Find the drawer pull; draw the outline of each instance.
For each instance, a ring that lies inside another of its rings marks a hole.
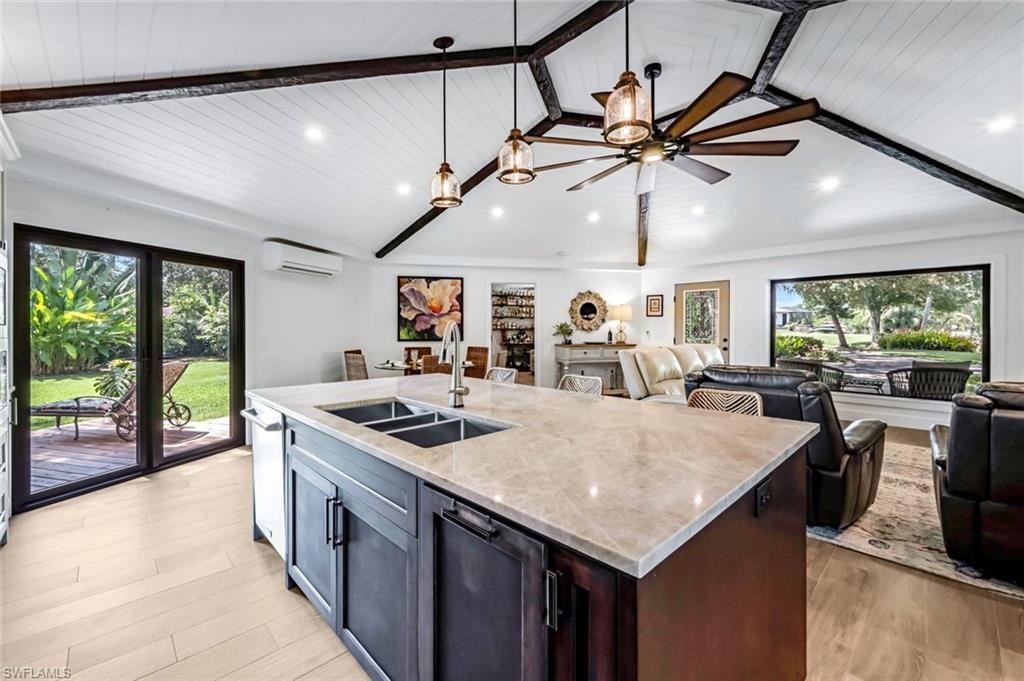
[[[462,517],[455,508],[451,509],[442,509],[442,516],[447,520],[461,527],[469,532],[490,543],[498,533],[496,529],[490,526],[486,527],[482,527]]]

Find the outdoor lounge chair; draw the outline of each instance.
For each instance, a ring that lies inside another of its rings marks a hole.
[[[34,416],[55,417],[57,429],[61,428],[61,419],[68,417],[74,418],[75,440],[79,440],[79,418],[106,417],[113,421],[118,437],[125,441],[134,441],[136,437],[136,386],[133,384],[120,399],[98,396],[83,396],[30,407],[30,414]],[[191,419],[191,409],[186,405],[173,399],[171,391],[188,367],[188,362],[174,361],[163,364],[162,392],[165,402],[163,413],[169,424],[179,428],[184,427]]]
[[[911,367],[888,371],[887,376],[891,394],[895,396],[947,401],[952,400],[953,396],[964,391],[972,373],[969,362],[925,362],[914,360]]]

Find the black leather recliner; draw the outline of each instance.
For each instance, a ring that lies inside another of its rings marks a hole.
[[[762,397],[766,416],[817,423],[821,430],[806,446],[808,473],[808,524],[843,528],[858,519],[875,499],[882,466],[886,424],[876,420],[859,420],[842,430],[829,389],[811,372],[771,367],[716,366],[686,375],[686,392],[699,387],[757,392]]]
[[[932,427],[933,472],[936,498],[945,546],[950,557],[996,574],[1018,579],[1024,576],[1024,383],[982,383],[975,394],[955,394],[950,427],[939,425]]]

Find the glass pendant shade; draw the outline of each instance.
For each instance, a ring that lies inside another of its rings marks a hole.
[[[434,206],[440,208],[447,208],[456,207],[462,205],[460,182],[447,162],[443,162],[434,176],[431,183],[431,198],[430,203]]]
[[[533,155],[531,147],[522,136],[521,131],[517,128],[513,128],[499,152],[498,158],[499,162],[499,172],[498,179],[502,182],[508,184],[525,184],[536,178],[533,169]]]
[[[652,134],[652,107],[650,97],[638,82],[634,73],[626,70],[621,76],[614,90],[608,98],[605,106],[604,127],[604,137],[607,142],[619,145],[628,145],[643,141]]]

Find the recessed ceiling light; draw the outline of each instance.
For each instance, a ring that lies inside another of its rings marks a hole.
[[[818,186],[821,191],[830,192],[838,188],[840,184],[839,178],[835,176],[829,176],[824,178],[820,181]]]
[[[705,207],[702,205],[695,205],[692,209],[693,215],[703,215],[705,212]]]
[[[601,217],[599,211],[591,211],[587,216],[587,220],[591,223],[595,223],[599,221]]]
[[[501,218],[504,214],[504,210],[502,206],[495,206],[490,209],[490,215],[494,218]]]
[[[307,139],[311,141],[318,142],[322,140],[324,135],[322,129],[316,126],[308,126],[305,131],[305,135]]]
[[[597,485],[592,485],[589,489],[589,493],[591,497],[597,497],[599,492]]]
[[[407,183],[403,182],[396,185],[396,192],[400,195],[408,195],[411,191],[411,186]]]
[[[987,127],[988,132],[995,134],[1009,131],[1014,125],[1014,120],[1008,116],[1002,116],[988,122]]]

